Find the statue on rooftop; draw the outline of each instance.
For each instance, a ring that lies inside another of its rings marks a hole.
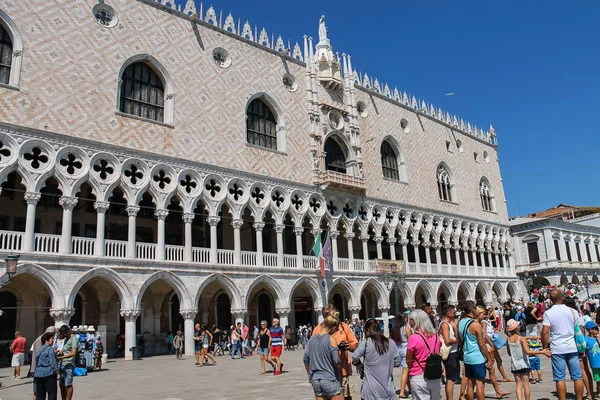
[[[319,42],[323,42],[327,41],[327,35],[328,33],[327,28],[325,24],[325,17],[326,16],[322,15],[319,22]]]

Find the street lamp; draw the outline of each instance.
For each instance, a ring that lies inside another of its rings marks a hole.
[[[5,262],[6,273],[8,276],[8,280],[7,284],[11,280],[16,273],[18,263],[20,256],[21,255],[16,254],[16,255],[11,252],[11,254],[6,257]]]
[[[404,286],[406,283],[406,274],[403,272],[397,273],[397,267],[393,264],[391,273],[387,273],[383,275],[383,280],[386,287],[390,290],[393,288],[394,292],[395,300],[395,307],[396,313],[400,313],[399,304],[399,290],[404,288]]]
[[[583,280],[585,288],[586,288],[587,296],[588,302],[590,298],[589,289],[589,279],[587,273],[588,272],[584,272],[583,276]]]

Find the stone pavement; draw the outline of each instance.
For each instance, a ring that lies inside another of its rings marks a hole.
[[[284,352],[283,357],[285,373],[279,376],[260,375],[260,362],[258,356],[249,357],[245,360],[231,360],[229,356],[217,357],[217,366],[194,367],[194,358],[190,357],[182,361],[176,360],[174,356],[149,357],[139,361],[110,360],[103,371],[90,373],[87,377],[76,377],[74,399],[103,400],[139,399],[148,400],[195,400],[200,399],[223,400],[235,399],[288,400],[304,400],[314,399],[302,362],[302,349],[291,352]],[[31,399],[32,387],[32,379],[12,380],[12,369],[0,369],[0,378],[4,382],[0,394],[0,400]],[[533,385],[531,399],[549,399],[556,398],[552,378],[550,360],[544,357],[542,361],[544,383]],[[502,383],[502,390],[513,392],[505,399],[515,399],[515,383]],[[491,385],[486,383],[486,398],[495,398],[495,394]],[[357,377],[355,399],[360,399],[360,381]],[[510,364],[505,351],[502,351],[504,362],[508,369]],[[398,388],[400,379],[400,370],[396,370],[395,381]],[[458,399],[458,388],[455,392],[455,399]],[[569,393],[573,387],[569,382]]]

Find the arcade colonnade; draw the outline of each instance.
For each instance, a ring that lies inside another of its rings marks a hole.
[[[393,290],[389,291],[380,279],[362,275],[328,278],[285,273],[257,274],[241,270],[228,274],[212,271],[141,269],[134,264],[126,267],[109,265],[85,269],[71,268],[41,261],[22,263],[10,283],[0,288],[0,299],[5,307],[10,306],[0,332],[5,340],[18,328],[29,339],[33,339],[49,325],[105,325],[107,330],[105,345],[110,356],[114,355],[116,336],[120,334],[125,336],[125,358],[131,358],[131,348],[143,337],[146,344],[146,354],[157,354],[167,352],[163,341],[168,331],[184,330],[187,354],[193,350],[192,333],[195,322],[227,328],[237,319],[242,319],[251,327],[263,319],[269,321],[277,315],[284,327],[318,322],[322,305],[331,301],[340,311],[344,319],[385,316],[418,306],[425,302],[441,307],[446,304],[459,304],[469,299],[488,305],[501,302],[518,294],[514,280],[483,280],[474,283],[464,280],[443,280],[435,284],[430,280],[407,279],[407,284],[400,291],[400,310],[395,310]],[[1,275],[0,284],[6,284],[7,275]]]

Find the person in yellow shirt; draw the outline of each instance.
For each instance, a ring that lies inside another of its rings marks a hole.
[[[341,367],[340,365],[342,392],[345,400],[351,400],[354,389],[354,384],[351,378],[352,372],[352,361],[350,352],[353,352],[358,346],[358,341],[355,335],[346,323],[340,322],[339,328],[337,332],[331,336],[335,341],[340,353]],[[323,307],[322,312],[323,318],[326,319],[331,313],[338,312],[332,304],[328,304]],[[321,323],[314,328],[312,335],[320,334],[322,328]]]

